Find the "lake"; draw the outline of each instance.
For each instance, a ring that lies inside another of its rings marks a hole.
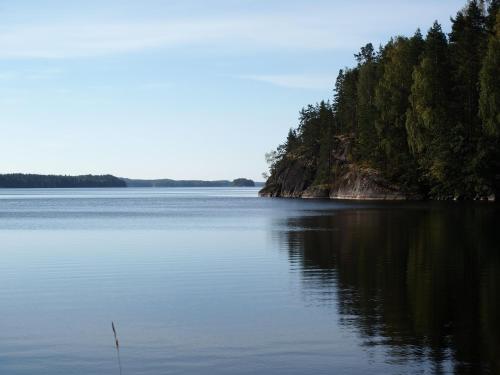
[[[485,203],[392,203],[270,199],[258,198],[256,188],[168,189],[54,189],[0,190],[0,373],[9,375],[34,374],[120,374],[111,321],[115,323],[120,345],[122,374],[500,374],[500,211],[497,205]]]

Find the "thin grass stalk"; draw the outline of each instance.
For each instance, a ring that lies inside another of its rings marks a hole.
[[[119,369],[119,374],[122,375],[122,367],[121,363],[120,352],[119,341],[117,337],[117,332],[113,320],[112,322],[112,330],[114,335],[116,351],[117,351],[117,358]]]

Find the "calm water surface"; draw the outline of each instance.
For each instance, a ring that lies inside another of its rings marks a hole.
[[[0,190],[0,375],[119,374],[110,321],[115,321],[120,339],[123,374],[500,374],[500,210],[491,204],[367,203],[285,200],[257,198],[257,189],[150,189]]]

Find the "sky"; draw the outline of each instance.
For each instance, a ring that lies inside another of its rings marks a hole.
[[[352,0],[84,0],[0,0],[0,173],[83,174],[112,174],[123,178],[230,179],[241,177],[262,180],[261,174],[267,170],[264,154],[283,142],[289,128],[297,125],[298,112],[303,106],[331,98],[338,69],[354,65],[353,55],[368,41],[378,45],[397,35],[411,35],[419,27],[425,32],[436,19],[449,31],[451,17],[465,4],[465,0]]]

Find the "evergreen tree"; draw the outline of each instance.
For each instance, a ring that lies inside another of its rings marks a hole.
[[[450,34],[450,47],[456,104],[455,110],[459,111],[459,119],[469,131],[478,124],[478,105],[479,93],[477,84],[483,56],[485,48],[486,37],[485,18],[477,1],[472,0],[464,10],[459,12],[453,21],[452,30]]]
[[[497,15],[500,10],[500,0],[490,0],[489,2],[487,18],[486,19],[486,24],[489,34],[495,34],[495,28]]]
[[[375,100],[378,111],[378,117],[376,123],[378,134],[381,141],[381,148],[384,154],[385,169],[386,175],[390,178],[398,178],[404,181],[404,185],[410,185],[415,182],[415,168],[414,161],[409,152],[407,140],[406,123],[407,110],[409,106],[409,98],[413,81],[412,74],[415,67],[418,63],[424,47],[424,41],[421,34],[418,30],[411,39],[399,37],[386,46],[382,63],[382,76],[377,86]]]
[[[490,36],[487,50],[480,76],[480,85],[481,89],[480,98],[480,113],[483,123],[484,134],[481,140],[477,168],[481,171],[481,175],[484,179],[484,185],[489,186],[494,186],[498,191],[500,183],[500,80],[500,12],[497,11],[496,32]]]
[[[290,128],[289,131],[284,147],[286,153],[288,154],[293,152],[297,147],[298,140],[297,137],[297,133],[294,129]]]
[[[330,103],[322,101],[317,108],[321,131],[320,145],[318,165],[316,177],[316,182],[319,184],[327,183],[331,177],[332,169],[332,155],[334,131],[334,118],[332,109]]]
[[[301,110],[298,131],[301,141],[302,152],[310,159],[316,161],[319,154],[321,131],[320,124],[318,120],[317,106],[309,105]]]
[[[358,69],[345,69],[340,71],[336,81],[334,100],[332,108],[336,119],[335,133],[352,134],[356,133],[356,113],[357,91]]]
[[[450,35],[450,47],[452,62],[452,74],[454,86],[453,94],[454,112],[456,116],[456,121],[453,125],[453,140],[455,165],[467,174],[461,179],[465,195],[474,195],[478,188],[479,177],[477,173],[477,158],[478,144],[481,137],[482,128],[479,116],[479,77],[487,39],[486,20],[484,8],[481,3],[476,0],[471,0],[464,10],[460,11],[453,20],[452,31]]]
[[[480,100],[480,112],[485,132],[488,136],[500,137],[500,11],[497,16],[496,33],[489,38],[488,49],[484,60],[480,78],[481,89]]]
[[[360,53],[355,55],[358,62],[359,76],[358,74],[356,113],[357,121],[356,148],[355,152],[358,158],[376,164],[377,160],[377,154],[379,141],[375,127],[376,114],[375,99],[375,90],[378,80],[378,70],[377,57],[374,51],[373,45],[371,43],[361,48]]]
[[[415,69],[413,75],[413,83],[410,98],[410,107],[407,114],[406,125],[410,150],[417,159],[421,169],[420,173],[423,178],[423,183],[432,186],[441,186],[447,184],[447,173],[449,158],[449,150],[448,146],[451,115],[450,106],[450,93],[451,83],[449,79],[449,71],[450,67],[448,46],[446,37],[440,25],[436,21],[427,34],[425,47],[420,64]],[[446,191],[435,191],[434,194],[442,194]]]

